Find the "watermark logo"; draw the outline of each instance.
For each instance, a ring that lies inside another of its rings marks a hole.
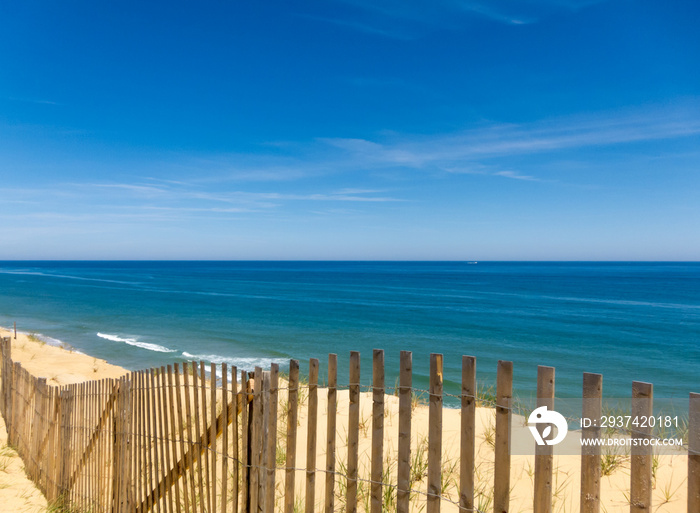
[[[566,419],[558,412],[551,410],[547,410],[547,406],[541,406],[533,411],[528,418],[528,426],[535,440],[538,445],[555,445],[563,441],[568,431],[568,427]],[[557,431],[556,437],[550,440],[547,439],[552,431],[552,426],[556,427]],[[540,435],[537,424],[548,424],[543,430]]]

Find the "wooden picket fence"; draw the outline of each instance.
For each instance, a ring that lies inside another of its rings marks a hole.
[[[383,350],[373,352],[372,385],[363,395],[360,379],[360,353],[350,352],[348,385],[339,387],[337,355],[329,355],[325,389],[325,431],[319,424],[319,360],[310,359],[308,381],[300,377],[298,360],[290,360],[289,373],[281,379],[277,365],[248,374],[233,367],[193,362],[129,373],[117,380],[105,379],[58,387],[48,386],[45,378],[33,376],[11,358],[10,338],[1,340],[2,355],[0,409],[6,421],[9,442],[24,460],[26,471],[51,503],[68,512],[157,513],[297,512],[416,511],[482,511],[475,502],[476,407],[477,403],[476,358],[463,356],[460,405],[458,494],[443,492],[443,356],[431,354],[428,409],[427,465],[425,475],[416,480],[416,455],[411,443],[415,389],[412,385],[412,353],[401,351],[397,390],[398,411],[397,466],[388,469],[385,459],[385,415],[388,398],[385,382]],[[511,434],[513,363],[500,360],[497,371],[492,499],[489,510],[499,513],[509,512],[511,487]],[[690,394],[688,447],[687,512],[700,513],[700,394]],[[629,496],[630,512],[652,512],[652,451],[646,446],[632,451]],[[581,456],[580,512],[600,512],[601,446],[585,446]],[[552,512],[553,462],[552,445],[536,446],[533,511]],[[602,414],[602,375],[583,374],[584,417],[595,418]],[[538,367],[537,406],[554,407],[554,368]],[[633,385],[633,415],[652,415],[653,385],[636,381]],[[361,398],[371,399],[371,431],[361,418]],[[368,444],[369,476],[360,473],[360,445]],[[318,462],[318,434],[325,432],[325,463]],[[583,428],[582,438],[599,437],[600,427]],[[299,437],[305,435],[306,456],[296,457]],[[299,430],[301,402],[305,404],[306,434]],[[366,503],[358,503],[358,489],[368,490]],[[651,430],[633,431],[632,437],[651,437]]]

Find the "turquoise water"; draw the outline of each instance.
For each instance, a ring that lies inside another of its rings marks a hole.
[[[628,397],[633,379],[655,383],[655,397],[686,398],[689,391],[700,393],[700,263],[609,263],[281,262],[0,262],[0,325],[9,326],[16,320],[19,330],[39,333],[70,345],[80,351],[135,370],[194,358],[231,364],[248,369],[274,361],[284,364],[291,357],[303,361],[316,356],[324,369],[328,352],[339,353],[339,380],[347,382],[347,360],[351,349],[362,353],[363,382],[370,383],[372,348],[382,348],[386,351],[387,384],[394,384],[400,350],[413,350],[415,387],[427,387],[428,355],[436,351],[445,354],[445,390],[457,394],[462,353],[477,356],[478,380],[494,385],[497,360],[513,360],[515,387],[520,396],[533,395],[537,365],[556,366],[557,397],[579,397],[583,371],[603,373],[605,396]]]

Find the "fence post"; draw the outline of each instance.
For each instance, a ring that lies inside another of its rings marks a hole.
[[[266,501],[267,495],[267,465],[270,452],[273,448],[268,444],[269,440],[268,436],[270,421],[270,373],[267,371],[262,371],[262,386],[260,396],[260,413],[256,427],[259,434],[259,460],[258,483],[258,507],[257,511],[267,513]]]
[[[229,377],[227,364],[224,361],[221,365],[222,375],[221,381],[222,389],[222,410],[221,414],[223,422],[222,437],[222,473],[221,496],[221,512],[226,513],[228,508],[228,474],[229,446],[228,433],[229,431],[228,420],[231,416],[229,411],[228,384]],[[236,406],[234,401],[233,406],[233,419],[237,418]],[[234,440],[238,443],[237,437],[234,435]],[[233,461],[236,462],[236,457],[233,455]],[[235,401],[235,395],[233,395],[234,400]]]
[[[688,445],[688,494],[687,513],[700,513],[700,394],[696,393],[690,393],[689,404]]]
[[[266,484],[267,488],[266,505],[265,512],[274,513],[275,492],[276,462],[277,436],[277,414],[278,398],[279,376],[279,366],[275,363],[270,364],[269,379],[269,397],[268,404],[269,412],[268,435],[267,442],[269,449],[267,461]]]
[[[71,392],[68,388],[64,388],[61,392],[61,398],[60,402],[61,410],[61,424],[62,426],[60,444],[61,464],[60,493],[62,506],[66,507],[69,506],[68,490],[67,486],[69,475],[69,471],[68,464],[70,452],[70,428],[69,424],[70,418],[70,406],[71,402],[70,397]]]
[[[333,513],[335,504],[334,499],[335,480],[336,440],[337,393],[337,354],[329,354],[328,363],[328,389],[327,412],[327,437],[326,460],[325,504],[325,513]]]
[[[411,458],[410,454],[411,432],[412,366],[412,353],[408,351],[401,351],[400,356],[399,404],[398,449],[397,488],[397,513],[408,513],[410,497],[410,473]]]
[[[249,455],[250,433],[249,409],[252,407],[248,402],[249,389],[247,371],[241,370],[241,394],[243,398],[241,412],[241,458],[242,462],[241,469],[241,503],[242,511],[248,511],[249,503],[249,499],[250,459]]]
[[[21,364],[18,362],[11,362],[10,369],[11,367],[10,405],[8,429],[8,444],[16,449],[16,441],[18,425],[19,406],[18,402],[19,396],[19,380],[21,372]]]
[[[432,353],[430,357],[429,409],[429,430],[428,453],[427,513],[439,513],[441,504],[441,463],[442,441],[442,416],[443,394],[443,355]]]
[[[509,510],[510,488],[511,444],[511,421],[513,366],[511,361],[499,361],[497,369],[497,395],[495,437],[494,487],[494,513],[507,513]]]
[[[306,466],[306,486],[305,509],[306,513],[313,513],[315,510],[315,482],[316,452],[318,425],[317,419],[318,395],[318,383],[319,363],[318,359],[312,358],[309,362],[308,397],[308,408],[307,421],[308,419]]]
[[[124,378],[124,411],[122,441],[124,455],[122,472],[123,476],[124,502],[124,507],[123,512],[128,513],[131,511],[134,501],[133,497],[132,476],[131,472],[132,468],[133,446],[132,439],[133,435],[132,426],[132,386],[131,375]],[[162,410],[160,415],[165,416]]]
[[[589,445],[582,445],[580,509],[581,513],[598,513],[600,509],[600,487],[601,469],[600,465],[601,447],[597,445],[591,444]],[[588,440],[599,439],[601,429],[597,420],[594,424],[594,420],[600,419],[602,411],[602,386],[603,376],[599,374],[583,373],[583,396],[582,419],[590,419],[591,425],[587,427],[583,426],[581,436],[582,440]]]
[[[113,424],[114,429],[113,438],[113,473],[112,478],[113,500],[112,510],[117,513],[128,512],[131,503],[130,468],[129,439],[130,435],[129,431],[131,416],[130,398],[131,382],[123,376],[117,383],[117,400]]]
[[[474,474],[475,458],[476,392],[476,358],[472,356],[462,356],[462,382],[461,415],[460,458],[460,511],[467,512],[474,510]]]
[[[249,447],[250,455],[249,461],[250,465],[249,493],[250,509],[251,513],[257,513],[259,505],[260,483],[261,442],[262,438],[262,398],[263,376],[261,367],[255,367],[254,376],[254,392],[250,418],[249,422],[251,426]]]
[[[289,364],[288,403],[287,422],[285,472],[285,486],[284,513],[292,513],[294,509],[295,479],[296,452],[297,434],[298,402],[299,372],[299,361],[291,359]]]
[[[0,337],[0,350],[2,353],[2,363],[1,396],[0,407],[2,408],[1,412],[7,423],[8,415],[7,416],[8,400],[9,395],[8,392],[9,383],[8,376],[8,363],[11,359],[11,346],[9,337]]]
[[[360,353],[353,350],[350,354],[349,386],[348,440],[347,476],[346,497],[346,513],[356,513],[357,509],[357,491],[358,451],[360,400]]]
[[[535,451],[534,513],[551,513],[552,507],[552,484],[553,446],[535,444]],[[537,407],[545,406],[549,410],[554,410],[555,384],[555,371],[554,367],[538,366],[537,385]],[[542,437],[545,426],[539,424],[537,428]]]
[[[32,479],[41,490],[40,470],[42,461],[41,443],[43,431],[43,394],[46,384],[46,378],[42,378],[34,379],[34,417],[30,433],[31,437],[30,450],[30,464],[26,466],[31,475]]]
[[[652,496],[652,446],[631,446],[631,477],[630,500],[630,513],[647,513],[651,512]],[[653,384],[641,382],[633,382],[632,389],[632,409],[631,414],[633,419],[649,418],[653,416]],[[646,427],[637,426],[633,429],[631,438],[641,440],[650,438],[651,432],[650,422],[645,422]]]
[[[384,351],[376,349],[373,352],[373,404],[372,423],[371,482],[371,513],[382,513],[382,500],[383,458],[384,414],[385,380],[384,357]]]
[[[239,437],[242,438],[239,434],[238,409],[240,403],[242,415],[247,403],[247,397],[245,388],[241,388],[241,398],[239,403],[238,390],[238,372],[236,366],[232,366],[230,370],[231,378],[231,387],[232,399],[231,403],[232,413],[232,425],[231,427],[232,439],[231,443],[232,447],[232,465],[233,469],[232,476],[232,503],[231,508],[234,513],[238,513],[239,495],[240,458],[239,447]]]

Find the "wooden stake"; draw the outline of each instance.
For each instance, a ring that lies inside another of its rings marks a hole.
[[[400,356],[399,407],[398,446],[397,489],[397,513],[408,513],[410,501],[410,484],[411,458],[410,454],[411,432],[412,359],[412,353],[408,351],[401,351]]]
[[[334,503],[335,485],[335,462],[336,440],[337,391],[337,354],[329,354],[328,363],[328,389],[327,412],[327,436],[326,459],[325,498],[325,513],[334,513],[335,501]]]
[[[228,437],[229,427],[225,426],[222,433],[222,474],[221,497],[221,503],[220,508],[222,513],[228,512],[228,471],[229,449]],[[221,367],[222,371],[221,387],[222,389],[222,417],[228,419],[229,415],[228,405],[229,401],[228,390],[228,368],[226,363],[222,363]],[[233,407],[233,418],[237,418],[236,406],[234,402]],[[232,398],[235,402],[235,394]],[[236,439],[235,435],[233,438]]]
[[[357,513],[357,487],[359,439],[360,386],[360,353],[353,350],[350,354],[349,385],[349,404],[348,437],[347,477],[346,496],[346,513]]]
[[[601,447],[593,444],[582,444],[580,513],[600,513],[600,491],[601,469],[600,465]],[[602,412],[602,386],[603,378],[601,374],[583,373],[583,396],[582,419],[590,419],[590,425],[582,427],[581,440],[596,440],[600,438],[600,419]]]
[[[652,446],[637,446],[633,445],[631,449],[631,477],[630,500],[630,513],[650,513],[652,506]],[[631,415],[633,419],[648,419],[653,416],[653,384],[641,382],[633,382],[632,389],[632,408]],[[640,426],[635,426],[631,434],[633,440],[643,440],[651,438],[651,422],[639,422]]]
[[[534,493],[534,513],[552,513],[552,483],[553,461],[553,445],[535,445],[535,470]],[[537,383],[537,407],[545,406],[549,410],[554,410],[555,384],[555,371],[554,367],[538,366]],[[545,428],[544,424],[537,426],[541,437]]]
[[[241,371],[241,386],[242,394],[244,398],[242,406],[241,425],[242,468],[241,487],[241,508],[244,512],[248,511],[249,501],[249,485],[250,469],[249,448],[250,440],[249,421],[248,416],[249,408],[247,400],[249,391],[247,374],[246,371]]]
[[[384,351],[376,349],[373,352],[373,405],[372,428],[371,491],[371,513],[381,513],[383,502],[382,492],[383,464],[384,412],[385,379],[384,358]]]
[[[204,361],[199,362],[200,367],[201,415],[203,444],[205,448],[209,446],[209,431],[207,428],[207,404],[206,381],[206,371]],[[212,507],[211,488],[209,485],[210,481],[210,459],[208,454],[206,451],[203,455],[205,468],[205,480],[207,484],[206,489],[206,498],[207,512],[211,512]]]
[[[317,423],[317,409],[318,403],[317,392],[317,388],[319,368],[319,363],[318,359],[312,358],[309,362],[308,409],[306,470],[306,486],[305,509],[306,513],[314,513],[315,509],[315,479],[316,457],[316,447],[318,426]]]
[[[296,452],[297,432],[299,372],[299,362],[296,360],[290,360],[289,367],[287,436],[286,445],[285,495],[284,508],[284,513],[293,513],[294,509],[295,479]]]
[[[460,510],[462,513],[474,510],[474,491],[475,441],[476,433],[475,429],[476,417],[476,358],[472,356],[462,356],[462,382],[461,415],[460,458]]]
[[[269,378],[269,396],[268,400],[269,416],[269,420],[267,425],[268,433],[268,437],[267,441],[268,451],[266,466],[266,492],[265,507],[267,513],[274,513],[275,491],[276,459],[277,439],[277,413],[279,378],[279,365],[273,362],[270,367]]]
[[[245,412],[247,401],[246,389],[242,389],[240,402],[238,394],[238,385],[237,366],[231,366],[231,381],[232,399],[231,403],[232,413],[232,424],[231,428],[232,438],[231,442],[232,446],[232,464],[233,468],[232,485],[232,509],[233,513],[238,513],[238,502],[240,466],[239,440],[243,436],[239,436],[238,409],[239,404],[243,405],[241,410]]]
[[[211,491],[210,513],[216,513],[217,469],[217,460],[216,456],[217,450],[217,430],[216,421],[217,415],[216,378],[216,364],[211,362],[210,367],[210,421],[209,442],[211,457],[211,475],[212,479],[209,483],[208,487]],[[221,513],[226,513],[223,509]]]
[[[512,362],[506,361],[499,361],[497,371],[497,394],[495,440],[494,487],[494,513],[507,513],[509,509],[510,489],[510,474],[511,458],[510,449],[512,390],[513,366]]]
[[[429,412],[428,470],[427,499],[427,513],[440,513],[441,480],[442,425],[443,383],[443,355],[432,353],[430,357]]]
[[[700,513],[700,394],[696,393],[690,393],[689,404],[688,445],[688,490],[687,513]]]

